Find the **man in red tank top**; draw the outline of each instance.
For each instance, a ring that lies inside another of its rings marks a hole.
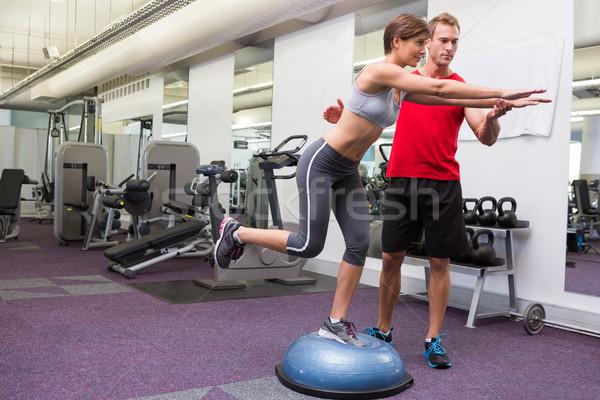
[[[400,292],[401,266],[411,242],[420,242],[423,229],[425,233],[425,249],[430,261],[429,304],[429,327],[426,336],[424,355],[432,368],[447,368],[451,366],[450,358],[441,344],[441,338],[446,336],[441,331],[450,290],[450,258],[464,252],[467,246],[462,209],[462,195],[459,165],[455,158],[459,130],[464,118],[480,142],[491,147],[496,142],[500,129],[497,119],[511,109],[511,104],[499,99],[492,110],[485,114],[482,110],[452,106],[428,106],[404,101],[398,119],[387,171],[390,181],[384,200],[385,213],[382,236],[383,262],[380,280],[378,323],[375,327],[364,329],[366,333],[391,343],[392,318],[394,307]],[[428,57],[425,65],[413,73],[433,78],[465,81],[449,67],[457,49],[460,29],[457,19],[450,14],[444,13],[429,21],[432,35],[427,44]]]

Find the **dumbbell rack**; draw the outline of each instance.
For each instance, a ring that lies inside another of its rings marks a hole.
[[[515,272],[513,246],[513,230],[529,228],[529,221],[519,220],[515,228],[504,228],[496,226],[492,227],[486,227],[478,225],[468,225],[475,230],[484,229],[490,229],[496,238],[504,238],[505,246],[505,258],[497,258],[492,265],[486,266],[482,266],[469,263],[460,263],[451,261],[450,270],[454,272],[478,277],[477,278],[471,302],[470,307],[466,307],[460,304],[448,304],[449,306],[469,311],[466,327],[471,328],[475,328],[475,321],[479,318],[486,318],[498,316],[510,316],[511,313],[516,313],[516,301],[515,280],[514,276]],[[490,276],[507,276],[508,289],[509,309],[494,311],[479,311],[480,302],[486,278]],[[408,254],[405,259],[405,263],[424,267],[425,275],[426,287],[429,287],[430,267],[428,257]],[[401,293],[401,296],[408,296],[428,301],[427,292],[422,293]]]

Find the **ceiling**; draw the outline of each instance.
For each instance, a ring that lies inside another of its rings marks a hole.
[[[0,66],[3,77],[14,75],[16,77],[36,70],[50,63],[53,59],[45,59],[42,48],[55,46],[59,54],[63,55],[101,32],[117,21],[135,11],[148,2],[147,0],[0,0],[0,6],[2,10],[0,14]]]
[[[54,59],[45,57],[43,49],[47,48],[51,52],[55,48],[61,56],[102,32],[107,28],[148,3],[147,0],[0,0],[0,79],[0,92],[4,92],[39,69],[48,65]],[[593,0],[575,0],[575,47],[573,75],[575,80],[595,78],[600,77],[600,29],[593,17],[600,14],[600,2]],[[596,87],[573,91],[573,109],[600,109],[600,89]]]

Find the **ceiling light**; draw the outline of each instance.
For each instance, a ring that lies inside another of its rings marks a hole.
[[[184,105],[187,105],[189,101],[187,100],[183,100],[181,101],[172,103],[164,105],[163,105],[162,109],[166,109],[173,108]]]
[[[182,137],[187,135],[187,132],[177,132],[175,133],[170,133],[164,134],[163,133],[162,138],[167,138]]]
[[[571,117],[578,117],[591,116],[600,115],[600,109],[596,109],[596,110],[573,111],[571,114]]]
[[[233,90],[233,95],[238,94],[246,92],[255,91],[253,90],[272,88],[274,82],[270,81],[268,82],[260,83],[237,89]]]
[[[575,81],[572,82],[572,87],[575,88],[580,88],[599,87],[600,85],[600,78],[595,78],[597,79],[591,79]]]
[[[250,124],[242,124],[232,125],[232,130],[238,130],[252,128],[257,128],[270,127],[272,124],[271,120],[267,122],[263,122]]]

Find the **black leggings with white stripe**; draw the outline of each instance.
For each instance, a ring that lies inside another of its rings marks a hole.
[[[329,146],[324,139],[321,138],[309,146],[302,154],[297,169],[296,177],[299,194],[299,233],[292,233],[287,240],[287,253],[308,259],[317,256],[324,247],[331,212],[332,210],[339,224],[344,237],[346,247],[343,260],[353,265],[363,266],[369,246],[369,230],[370,218],[367,198],[358,171],[359,162],[349,160]]]

